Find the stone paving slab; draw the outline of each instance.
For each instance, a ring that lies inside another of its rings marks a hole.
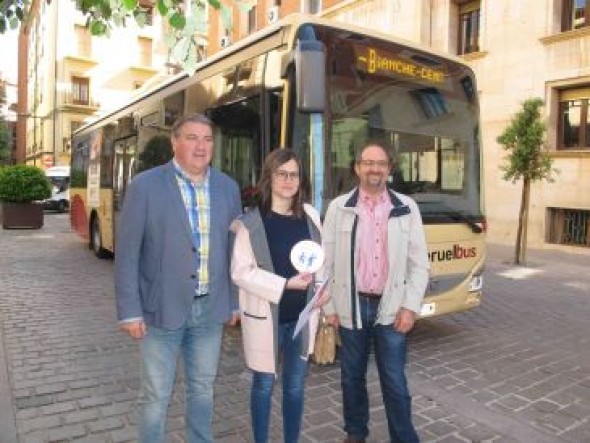
[[[410,337],[409,379],[414,400],[413,414],[422,442],[590,442],[590,321],[590,254],[563,253],[559,251],[531,251],[528,267],[517,267],[508,262],[512,248],[490,244],[483,305],[474,310],[441,318],[420,321]],[[113,262],[98,260],[69,229],[67,215],[46,214],[46,227],[37,231],[0,231],[0,430],[0,442],[136,442],[136,419],[135,402],[138,384],[138,345],[116,330],[113,293]],[[250,375],[243,365],[239,329],[226,329],[216,391],[215,432],[217,442],[251,442],[248,401]],[[302,442],[338,443],[343,438],[338,364],[326,367],[311,365],[306,398]],[[371,411],[371,443],[387,441],[386,421],[374,364],[368,370]],[[183,405],[182,372],[180,367],[167,423],[169,442],[183,442]],[[282,442],[280,407],[280,384],[275,391],[271,442]]]

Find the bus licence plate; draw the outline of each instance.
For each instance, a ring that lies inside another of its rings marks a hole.
[[[429,316],[434,314],[435,312],[435,303],[425,303],[421,305],[420,316]]]

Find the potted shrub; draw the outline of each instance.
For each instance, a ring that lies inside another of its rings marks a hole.
[[[14,229],[23,228],[38,229],[43,226],[43,207],[39,201],[51,197],[51,185],[44,173],[40,168],[34,166],[20,165],[0,167],[0,200],[2,208],[2,224],[4,229]]]

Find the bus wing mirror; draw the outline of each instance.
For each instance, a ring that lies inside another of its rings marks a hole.
[[[295,49],[296,98],[297,108],[300,112],[324,112],[325,108],[325,80],[326,76],[325,63],[325,53],[324,46],[320,41],[299,40]]]

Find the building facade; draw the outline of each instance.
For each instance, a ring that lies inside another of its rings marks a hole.
[[[164,41],[165,26],[159,15],[154,13],[150,2],[146,2],[144,10],[147,25],[141,27],[129,20],[125,27],[114,28],[109,38],[91,36],[84,16],[76,7],[76,2],[67,1],[49,2],[36,0],[31,6],[31,20],[23,24],[19,37],[19,47],[17,155],[19,161],[46,168],[55,165],[70,164],[70,133],[92,118],[129,100],[146,83],[154,84],[168,74],[169,51]]]
[[[511,243],[515,240],[521,196],[522,182],[513,183],[504,181],[500,167],[505,161],[506,152],[496,141],[524,100],[537,96],[544,100],[544,118],[547,128],[545,147],[550,154],[559,173],[553,183],[537,182],[532,185],[528,230],[528,245],[535,247],[555,247],[590,253],[590,0],[549,0],[540,3],[534,0],[303,0],[299,1],[259,0],[254,8],[247,13],[234,10],[234,26],[231,33],[219,34],[220,16],[212,16],[210,51],[214,51],[292,12],[308,12],[377,30],[464,58],[473,68],[477,76],[481,108],[486,204],[489,239],[495,242]]]
[[[544,100],[544,117],[547,129],[545,146],[559,171],[554,183],[540,182],[532,184],[528,244],[535,247],[554,247],[590,252],[590,33],[590,0],[548,0],[541,3],[530,0],[259,0],[250,8],[244,7],[245,2],[227,2],[233,25],[228,29],[219,11],[210,8],[208,40],[205,52],[210,55],[293,12],[311,13],[370,28],[444,52],[459,56],[472,66],[477,76],[481,108],[486,202],[489,239],[496,242],[511,243],[515,240],[522,184],[503,181],[500,167],[505,161],[506,151],[495,141],[525,99],[538,96]],[[17,155],[36,165],[63,164],[69,162],[69,134],[90,116],[128,100],[136,88],[147,82],[154,83],[168,73],[169,50],[163,40],[166,30],[158,14],[150,14],[150,25],[140,28],[130,23],[124,28],[115,29],[110,39],[91,37],[84,26],[85,21],[73,2],[55,2],[35,1],[33,19],[21,30],[20,53],[27,61],[19,74],[19,98],[17,142],[26,144],[17,148]],[[145,1],[146,12],[153,2]]]
[[[219,11],[210,7],[209,14],[209,40],[206,54],[211,55],[223,48],[249,35],[274,23],[284,16],[294,13],[321,14],[326,9],[345,2],[341,0],[259,0],[249,3],[247,8],[240,5],[240,1],[228,2],[231,18],[231,26],[228,30]]]

